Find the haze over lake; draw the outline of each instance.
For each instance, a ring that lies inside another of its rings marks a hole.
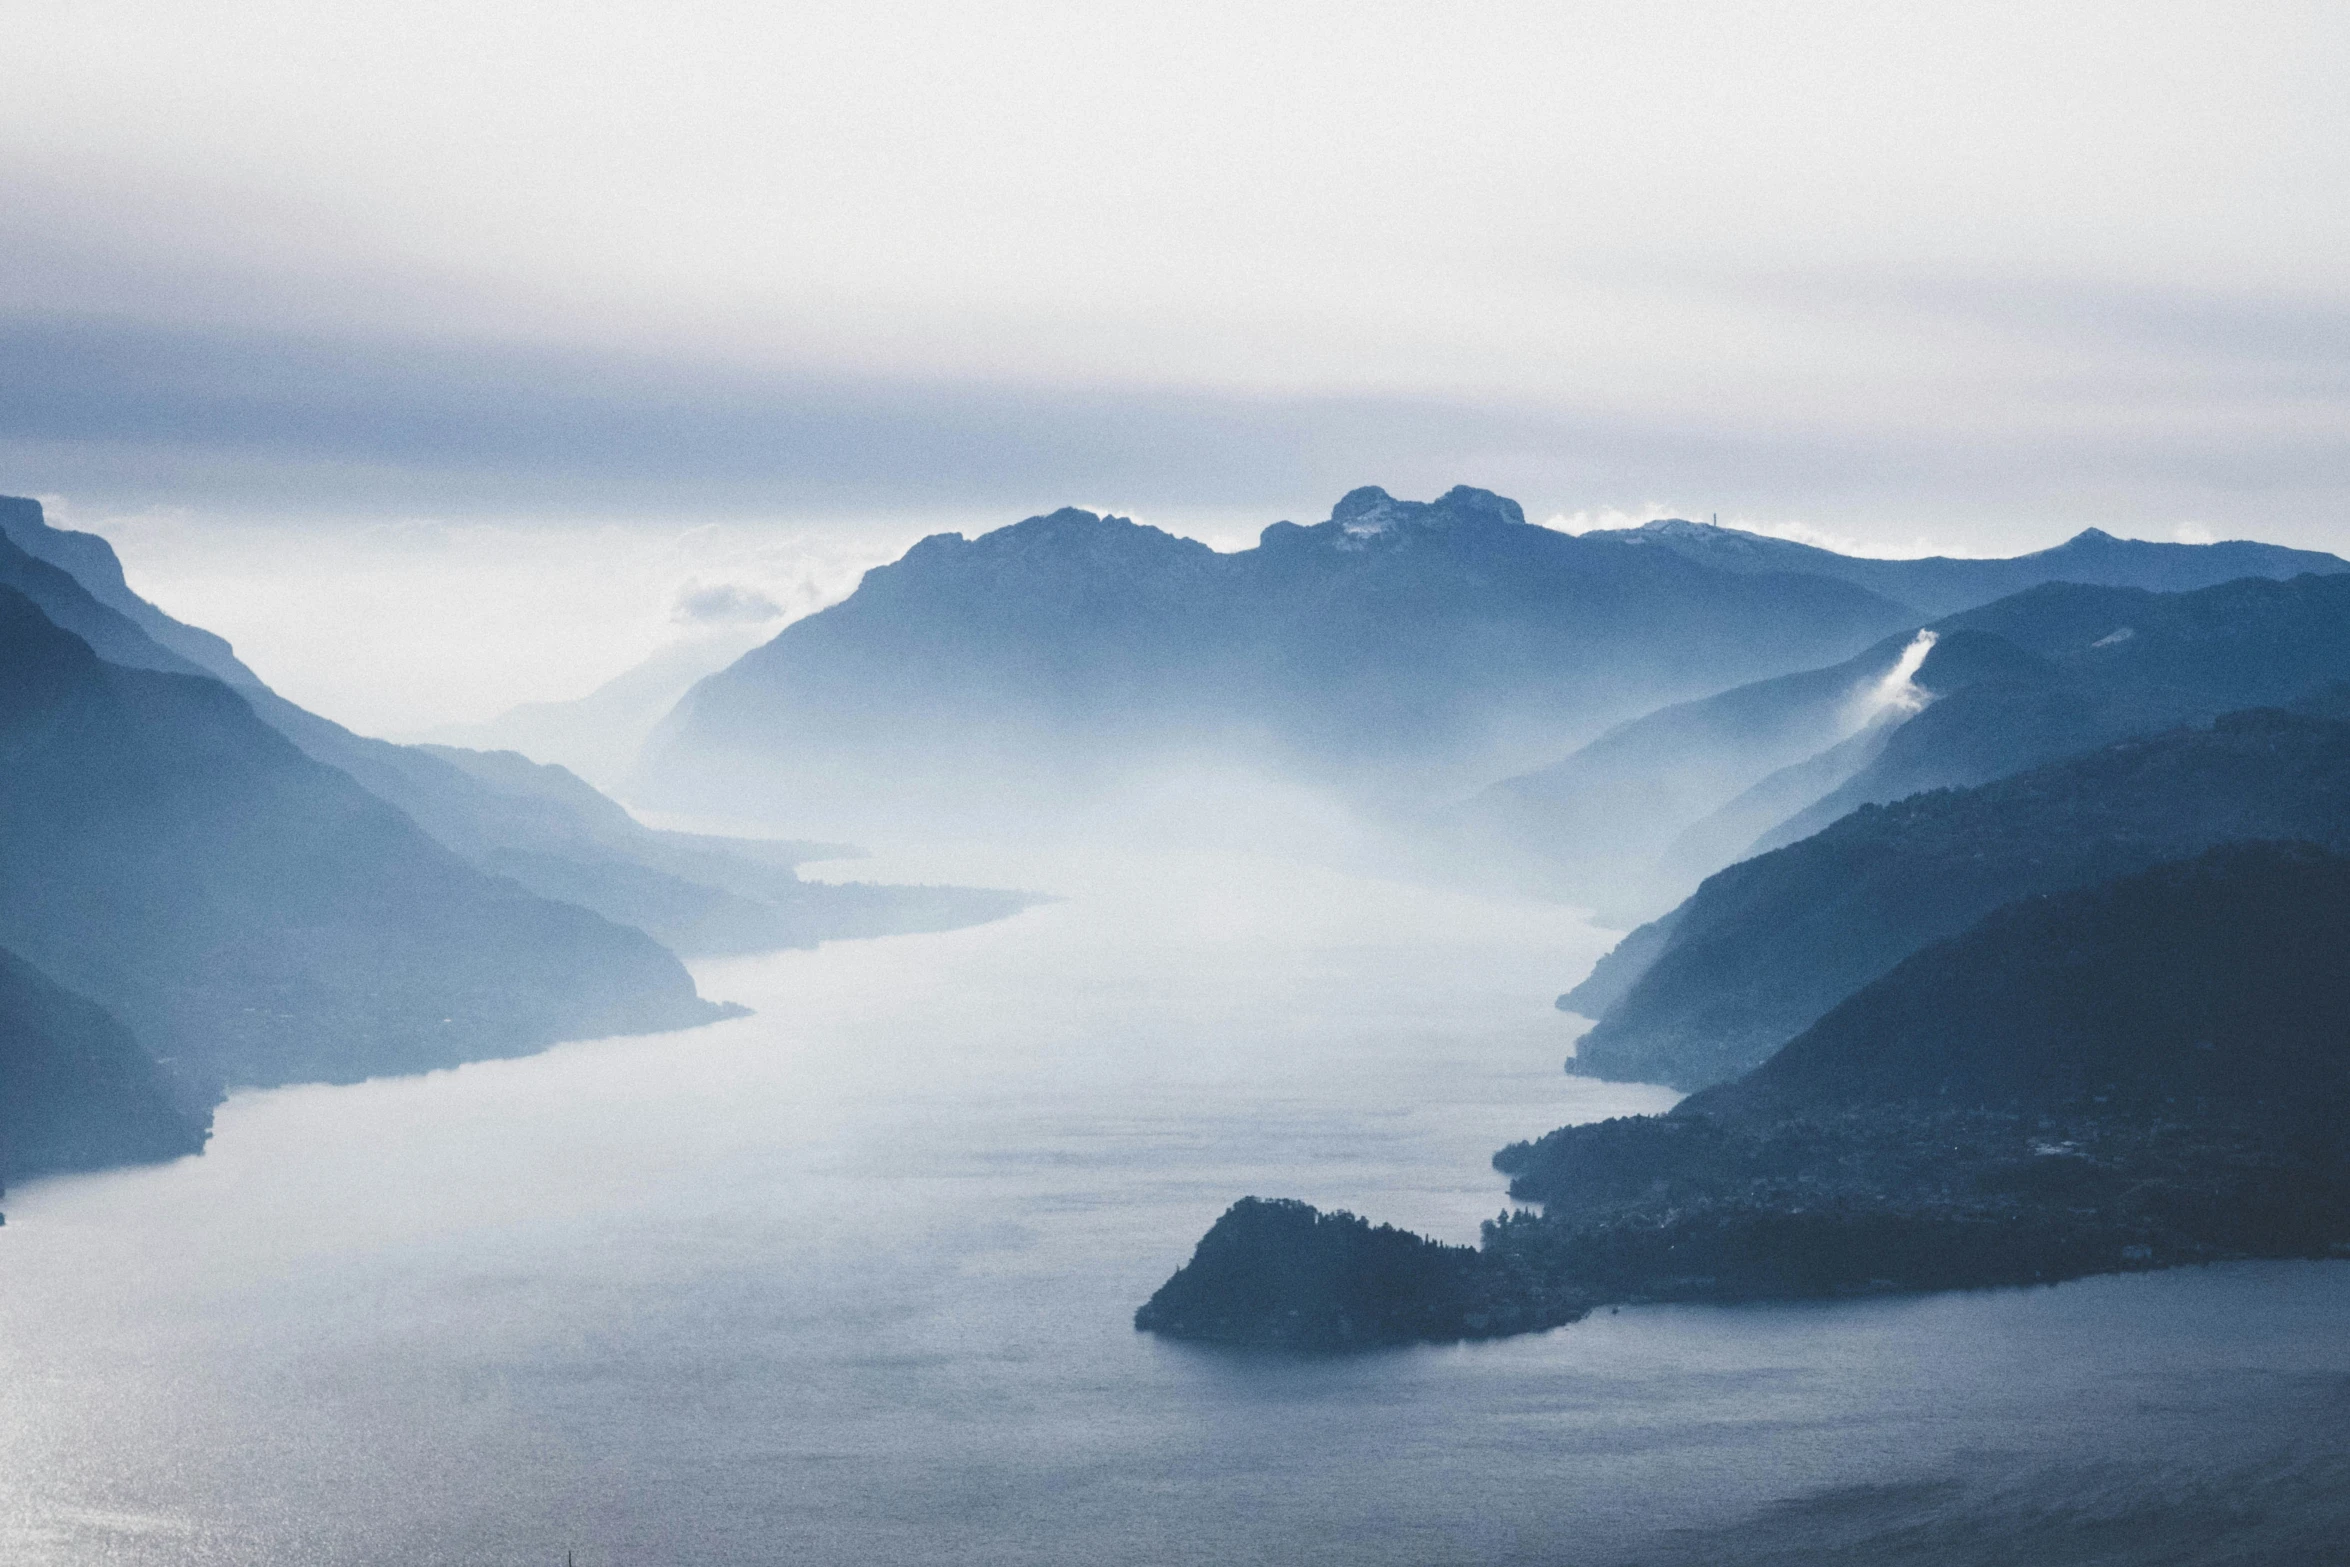
[[[1332,1359],[1191,1348],[1132,1331],[1129,1314],[1235,1194],[1296,1195],[1464,1241],[1505,1202],[1487,1153],[1560,1122],[1663,1109],[1670,1092],[1561,1076],[1571,1028],[1546,1001],[1608,939],[1554,904],[1445,893],[1234,854],[1085,861],[962,852],[879,869],[1050,888],[1067,898],[982,928],[696,965],[704,994],[750,1003],[757,1015],[684,1034],[590,1043],[418,1077],[235,1096],[201,1159],[22,1186],[0,1237],[0,1556],[27,1564],[547,1563],[962,1562],[1421,1562],[1719,1560],[1872,1540],[1858,1560],[2086,1560],[2117,1519],[2156,1523],[2173,1543],[2257,1510],[2266,1541],[2322,1542],[2340,1523],[2350,1264],[2251,1265],[2004,1291],[1769,1308],[1630,1308],[1536,1337]]]
[[[7,7],[0,178],[0,1567],[2350,1567],[2350,201],[2350,6],[1591,5],[960,4],[119,0]]]

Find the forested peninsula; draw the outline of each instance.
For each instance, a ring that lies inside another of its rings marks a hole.
[[[1488,1222],[1479,1247],[1450,1246],[1297,1203],[1242,1200],[1216,1222],[1189,1261],[1136,1314],[1138,1329],[1221,1343],[1331,1349],[1488,1337],[1558,1325],[1611,1302],[1754,1300],[2041,1283],[2098,1273],[2232,1259],[2350,1256],[2350,860],[2308,843],[2237,843],[2090,888],[2023,899],[1911,957],[1854,994],[1747,1076],[1695,1095],[1667,1114],[1564,1128],[1495,1155],[1514,1198],[1543,1206]]]

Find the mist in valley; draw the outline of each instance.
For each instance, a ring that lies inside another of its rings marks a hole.
[[[0,1554],[28,1567],[640,1567],[738,1564],[2230,1564],[2350,1562],[2342,1393],[2350,1363],[2350,465],[2344,464],[2341,17],[2330,12],[1284,9],[572,6],[19,8],[0,141]]]
[[[1487,687],[1472,720],[1398,733],[1429,695],[1430,661],[1395,662],[1394,556],[1424,585],[1486,549],[1595,550],[1599,567],[1651,572],[1655,547],[1548,534],[1477,504],[1394,531],[1328,525],[1313,572],[1324,666],[1420,680],[1242,681],[1188,639],[1266,611],[1156,611],[1157,647],[1129,623],[1161,591],[1112,550],[1043,548],[1027,579],[949,571],[905,614],[857,610],[876,579],[795,613],[747,574],[721,583],[670,534],[566,534],[564,573],[631,583],[614,646],[679,708],[600,695],[531,707],[533,618],[473,643],[467,702],[504,716],[407,747],[362,738],[251,683],[218,741],[379,792],[449,860],[450,898],[475,874],[684,956],[672,1013],[609,1029],[476,979],[482,1021],[383,1037],[380,1004],[298,1003],[275,1032],[148,1010],[101,971],[48,958],[172,1047],[160,1080],[210,1135],[12,1178],[1,1301],[14,1401],[0,1525],[14,1559],[137,1563],[534,1560],[555,1540],[582,1560],[1549,1560],[1845,1550],[1855,1559],[1951,1560],[1950,1530],[2086,1561],[2103,1535],[2046,1522],[2091,1490],[2111,1528],[2195,1539],[2228,1534],[2231,1503],[2182,1501],[2180,1476],[2230,1468],[2287,1545],[2332,1529],[2272,1417],[2340,1370],[2302,1325],[2340,1310],[2340,1264],[2256,1264],[2018,1291],[1741,1305],[1623,1304],[1526,1337],[1455,1328],[1336,1356],[1135,1331],[1134,1313],[1239,1197],[1347,1211],[1462,1249],[1500,1212],[1543,1213],[1497,1150],[1609,1118],[1661,1116],[1704,1080],[1578,1044],[1619,1038],[1704,912],[1622,931],[1748,850],[1696,846],[1740,809],[1766,829],[1851,781],[1936,705],[2015,669],[1953,632],[1832,595],[1760,600],[1790,666],[1720,692],[1669,648],[1615,696],[1556,711],[1532,636],[1522,684]],[[385,652],[362,675],[409,713],[426,707],[488,581],[428,531],[365,544],[373,572],[447,617],[405,671]],[[723,649],[801,706],[728,789],[662,758]],[[69,545],[20,507],[18,579],[130,659],[143,623],[214,659],[139,598],[137,623],[36,569]],[[190,616],[272,600],[261,569],[234,586],[139,568],[124,579]],[[482,930],[467,963],[572,964],[564,939]],[[455,965],[421,947],[397,980],[434,1008]],[[295,617],[336,606],[309,566],[275,587]],[[2153,1378],[2190,1419],[2117,1419]],[[1425,645],[1457,610],[1442,590],[1413,609]],[[377,951],[405,951],[399,908],[373,908]],[[1231,551],[1175,555],[1177,572],[1248,569]],[[136,746],[163,687],[111,720]],[[38,904],[13,914],[20,944],[47,954]],[[1141,525],[1091,514],[1079,535],[1142,536]],[[353,677],[287,661],[292,690]],[[925,743],[869,748],[876,721]]]

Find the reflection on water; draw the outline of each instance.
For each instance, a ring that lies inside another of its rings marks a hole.
[[[1533,1339],[1325,1360],[1202,1351],[1134,1335],[1128,1316],[1233,1196],[1294,1194],[1465,1240],[1503,1201],[1490,1150],[1569,1119],[1661,1108],[1668,1094],[1564,1078],[1565,1025],[1547,1002],[1605,943],[1563,911],[1239,860],[857,868],[1059,889],[1071,897],[992,928],[703,966],[704,991],[757,1006],[758,1016],[679,1037],[599,1042],[418,1079],[242,1096],[224,1109],[212,1152],[171,1167],[44,1182],[13,1193],[0,1243],[0,1558],[25,1563],[532,1563],[973,1562],[1331,1562],[2223,1560],[2220,1537],[2316,1561],[2343,1524],[2350,1265],[2265,1266],[2084,1282],[2055,1289],[1805,1307],[1628,1310]]]

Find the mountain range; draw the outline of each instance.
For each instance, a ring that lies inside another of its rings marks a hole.
[[[1896,730],[1866,767],[1758,840],[1757,848],[1793,841],[1863,804],[1898,799],[1921,790],[1983,782],[2117,738],[2208,718],[2232,708],[2289,703],[2328,682],[2350,678],[2350,577],[2332,573],[2284,580],[2246,579],[2181,594],[2049,584],[1938,624],[1975,633],[1976,676]],[[1919,679],[1931,683],[1935,657],[1930,655]]]
[[[17,593],[0,588],[0,820],[0,945],[119,1018],[147,1048],[188,1078],[227,1085],[346,1080],[537,1048],[556,1039],[680,1027],[724,1014],[699,998],[682,965],[649,936],[477,870],[347,776],[304,755],[217,680],[110,665]]]
[[[2350,723],[2262,709],[2129,741],[1968,789],[1931,791],[1850,813],[1809,838],[1721,870],[1672,913],[1626,938],[1559,1006],[1599,1020],[1578,1044],[1573,1071],[1698,1089],[1752,1069],[1846,996],[1925,945],[1951,935],[2013,898],[2079,887],[2236,839],[2293,838],[2350,849]]]
[[[401,745],[361,736],[277,696],[237,659],[227,641],[173,619],[131,591],[110,545],[98,536],[48,527],[36,501],[0,497],[0,582],[12,557],[30,556],[44,591],[33,596],[50,618],[82,635],[105,660],[130,667],[213,676],[230,685],[259,715],[315,761],[339,770],[403,812],[441,845],[485,870],[650,933],[690,957],[813,945],[820,940],[945,929],[1004,916],[1035,901],[1034,895],[963,888],[807,883],[793,874],[796,864],[861,854],[847,845],[687,834],[647,828],[573,773],[514,754]]]
[[[1632,924],[1672,905],[1714,869],[1814,831],[1859,805],[1936,787],[1977,783],[2113,739],[2212,716],[2229,708],[2286,701],[2350,670],[2350,647],[2339,630],[2350,578],[2339,570],[2280,579],[2257,576],[2181,592],[2048,582],[1886,640],[1841,664],[1746,684],[1627,723],[1555,765],[1493,785],[1455,814],[1453,829],[1534,881]],[[2305,552],[2275,550],[2270,566],[2300,565]],[[2223,546],[2144,546],[2175,551],[2218,550]]]
[[[979,537],[938,536],[692,688],[654,736],[638,781],[668,802],[822,821],[855,807],[1068,813],[1150,771],[1200,760],[1301,780],[1507,855],[1651,913],[1561,1005],[1596,1018],[1573,1068],[1703,1090],[1683,1115],[1557,1133],[1500,1158],[1542,1217],[1499,1222],[1478,1249],[1447,1247],[1292,1203],[1237,1206],[1142,1319],[1159,1331],[1290,1345],[1507,1332],[1565,1319],[1594,1300],[2060,1276],[2133,1258],[2280,1252],[2332,1233],[2331,1153],[2268,1163],[2247,1126],[2285,1127],[2282,1087],[2334,1025],[2350,818],[2350,573],[2338,559],[2256,545],[2144,545],[2093,534],[2012,562],[1867,562],[1687,523],[1582,538],[1528,525],[1512,501],[1464,487],[1424,505],[1358,489],[1312,528],[1281,522],[1229,555],[1120,518],[1066,509]],[[224,643],[141,600],[103,539],[51,528],[30,501],[0,507],[0,1178],[196,1150],[222,1086],[351,1079],[718,1017],[676,958],[970,923],[1022,907],[1026,894],[803,883],[796,866],[853,850],[650,829],[570,771],[516,753],[371,740],[277,697]],[[1440,807],[1527,757],[1561,757],[1452,809]],[[2198,1167],[2240,1212],[2189,1211]],[[2034,1124],[2087,1166],[2034,1163]],[[2281,1214],[2286,1166],[2315,1199]]]
[[[1374,801],[1432,800],[1555,754],[1622,717],[1752,675],[1843,658],[1916,620],[1909,609],[1827,576],[1728,572],[1665,551],[1529,525],[1515,501],[1464,486],[1424,504],[1358,488],[1321,524],[1274,523],[1253,548],[1226,553],[1123,518],[1067,508],[980,536],[934,535],[865,577],[850,598],[799,621],[692,690],[649,743],[638,786],[665,804],[762,810],[774,794],[852,811],[883,795],[961,811],[1047,799],[1053,809],[1188,758],[1236,763]]]
[[[36,502],[0,501],[0,861],[0,945],[9,968],[0,1024],[0,1177],[195,1151],[223,1087],[350,1080],[538,1049],[554,1040],[683,1027],[728,1014],[702,999],[674,953],[739,953],[842,937],[949,928],[1011,913],[1034,897],[973,889],[802,883],[796,863],[856,853],[843,846],[725,838],[651,830],[570,773],[511,754],[398,746],[360,736],[277,697],[215,636],[175,621],[132,592],[104,539],[48,527]]]
[[[1550,841],[1552,865],[1631,906],[1724,863],[1667,913],[1632,931],[1560,1005],[1596,1018],[1569,1069],[1699,1090],[1669,1114],[1566,1127],[1495,1155],[1515,1198],[1543,1205],[1490,1223],[1473,1251],[1283,1201],[1237,1203],[1137,1316],[1138,1327],[1182,1338],[1318,1348],[1487,1336],[1565,1322],[1609,1300],[1760,1298],[2029,1282],[2227,1257],[2349,1255],[2350,1248],[2350,593],[2340,562],[2250,546],[2144,548],[2093,535],[2016,563],[1919,562],[1905,591],[1942,612],[1841,662],[1752,682],[1623,724],[1560,763],[1477,796],[1461,816],[1489,840]],[[1805,558],[1772,541],[1667,523],[1626,542],[1759,572]],[[2015,580],[2054,561],[2108,571],[2105,583]],[[1890,570],[1837,574],[1887,595],[1904,589]]]
[[[1754,573],[1805,573],[1837,578],[1912,608],[1921,620],[1931,620],[2000,599],[2050,581],[2170,592],[2187,591],[2247,577],[2279,578],[2350,571],[2350,563],[2330,554],[2249,541],[2227,541],[2195,544],[2121,539],[2093,527],[2050,549],[1999,559],[1935,557],[1892,559],[1849,556],[1816,546],[1680,519],[1658,519],[1636,528],[1588,534],[1664,549],[1716,568]]]

